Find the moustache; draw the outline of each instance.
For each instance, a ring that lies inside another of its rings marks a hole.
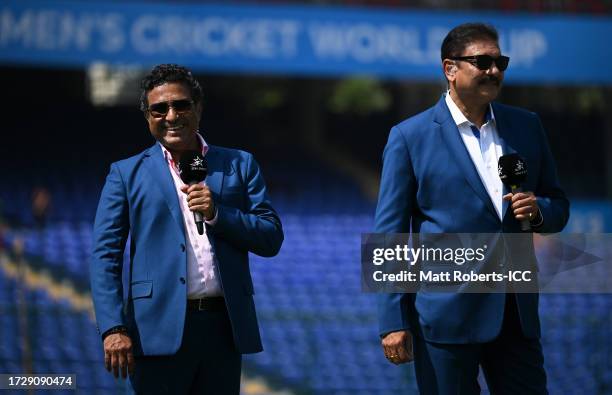
[[[489,84],[493,84],[494,85],[499,86],[501,83],[500,79],[494,76],[486,76],[482,78],[481,78],[478,83],[481,85]]]

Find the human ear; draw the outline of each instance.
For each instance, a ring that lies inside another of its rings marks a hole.
[[[443,62],[443,67],[444,73],[446,77],[449,81],[451,81],[455,79],[455,75],[457,70],[457,66],[455,62],[451,61],[452,60],[445,59]]]

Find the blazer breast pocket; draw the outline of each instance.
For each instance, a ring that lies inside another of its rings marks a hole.
[[[131,299],[148,298],[152,297],[152,281],[139,281],[131,283]]]

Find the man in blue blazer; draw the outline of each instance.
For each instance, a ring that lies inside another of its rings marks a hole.
[[[384,154],[382,177],[375,223],[376,233],[519,233],[521,220],[529,220],[532,232],[560,232],[566,224],[569,214],[569,203],[559,185],[553,159],[540,120],[534,113],[493,102],[499,92],[509,58],[501,55],[496,30],[489,25],[475,23],[460,25],[448,33],[441,47],[442,66],[448,82],[448,91],[435,106],[406,120],[392,128]],[[546,376],[543,366],[537,294],[517,293],[440,293],[421,292],[379,295],[379,318],[383,349],[388,360],[396,365],[414,360],[418,387],[422,394],[479,394],[480,390],[477,379],[480,365],[492,394],[546,394]],[[505,190],[497,173],[497,162],[500,155],[517,152],[526,161],[528,176],[519,194]],[[535,261],[532,248],[527,253]]]
[[[277,254],[283,241],[281,222],[269,200],[261,171],[250,153],[208,145],[198,133],[202,107],[202,89],[190,71],[178,65],[158,65],[142,81],[141,106],[156,144],[138,155],[112,164],[100,199],[94,226],[93,251],[90,268],[92,294],[98,327],[103,338],[106,368],[117,376],[130,374],[130,387],[138,394],[238,394],[240,386],[241,354],[259,352],[262,348],[253,300],[253,285],[249,269],[248,252],[269,257]],[[178,164],[185,152],[196,151],[203,154],[208,166],[208,176],[204,182],[186,186],[181,179]],[[205,234],[197,234],[193,212],[201,213],[205,222]],[[129,235],[130,265],[124,269],[123,254]]]

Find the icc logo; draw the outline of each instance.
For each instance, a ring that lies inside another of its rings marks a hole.
[[[204,161],[200,158],[197,158],[197,157],[193,159],[193,163],[190,165],[193,167],[198,167],[202,166],[203,162]]]
[[[524,171],[524,163],[522,161],[518,161],[516,164],[515,172],[520,172]]]

